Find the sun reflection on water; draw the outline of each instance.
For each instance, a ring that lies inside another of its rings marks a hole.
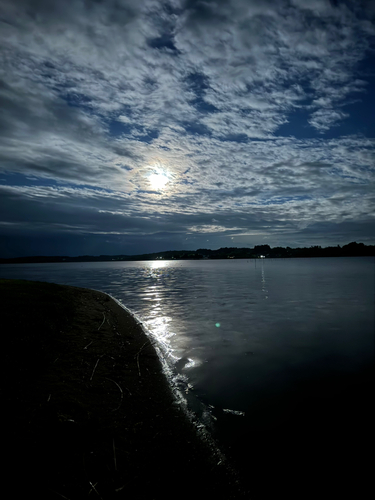
[[[142,299],[148,302],[148,315],[143,317],[144,323],[147,329],[152,335],[163,350],[163,354],[168,358],[170,364],[174,366],[179,373],[178,378],[185,377],[181,372],[191,369],[202,364],[199,360],[191,357],[185,358],[178,347],[180,339],[172,340],[178,336],[176,332],[181,328],[173,322],[177,320],[170,315],[170,304],[167,299],[171,289],[178,289],[170,286],[174,282],[175,278],[174,268],[179,266],[177,262],[160,259],[149,261],[144,266],[144,275],[147,284],[143,290],[142,295]],[[170,291],[166,296],[166,289]]]
[[[159,260],[160,259],[151,261],[148,263],[148,267],[152,269],[160,269],[167,268],[169,265],[170,267],[170,261],[166,261],[161,259]]]
[[[155,317],[147,321],[148,326],[157,337],[159,339],[165,342],[166,341],[176,334],[169,330],[169,325],[172,319],[171,317],[167,316],[163,316],[159,314],[160,308],[156,312],[154,308],[151,313]]]

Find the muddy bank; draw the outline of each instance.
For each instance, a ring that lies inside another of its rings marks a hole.
[[[5,438],[6,480],[11,491],[23,498],[31,497],[80,499],[87,498],[124,498],[129,496],[146,499],[199,497],[207,495],[223,498],[240,498],[249,496],[239,486],[236,476],[206,442],[200,438],[174,399],[153,346],[138,324],[128,313],[105,294],[91,290],[45,283],[16,280],[0,280],[0,293],[3,315],[1,320],[3,348],[1,394],[3,410],[2,429]]]

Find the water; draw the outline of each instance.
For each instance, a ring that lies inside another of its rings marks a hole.
[[[369,381],[367,368],[374,362],[374,258],[311,259],[168,261],[85,263],[0,265],[0,276],[53,282],[97,289],[111,294],[134,312],[157,339],[168,362],[174,366],[174,380],[192,408],[230,455],[243,467],[253,470],[254,491],[261,491],[256,479],[266,472],[259,464],[265,459],[265,447],[284,446],[287,435],[289,445],[301,453],[298,436],[305,435],[306,426],[312,426],[322,434],[348,424],[349,414],[352,422],[359,416],[347,408],[363,404]],[[267,459],[267,470],[283,470],[275,457],[283,458],[273,451],[274,459]],[[298,468],[298,460],[294,458],[294,466]],[[245,452],[251,448],[251,457]]]

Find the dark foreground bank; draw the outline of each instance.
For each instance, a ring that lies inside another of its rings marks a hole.
[[[100,498],[104,500],[114,498],[160,499],[179,498],[236,498],[251,497],[240,486],[234,473],[208,443],[198,436],[194,427],[174,399],[154,349],[141,328],[129,314],[105,294],[91,290],[45,283],[16,280],[0,280],[0,302],[2,306],[2,372],[1,382],[3,453],[6,464],[2,490],[13,492],[8,498],[66,498],[71,499]]]

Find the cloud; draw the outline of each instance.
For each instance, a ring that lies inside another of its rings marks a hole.
[[[373,3],[329,2],[222,0],[202,2],[193,0],[95,1],[73,0],[66,5],[57,0],[3,0],[0,7],[0,50],[2,61],[0,76],[0,170],[3,174],[4,198],[3,224],[52,225],[71,231],[119,234],[210,234],[225,238],[228,233],[245,236],[256,230],[268,237],[288,228],[297,231],[325,221],[340,225],[349,219],[364,220],[373,215],[374,139],[356,132],[359,126],[351,116],[372,92],[365,59],[371,54],[374,19]],[[154,168],[165,169],[171,180],[163,191],[154,191],[149,182],[149,174]],[[15,175],[34,176],[34,184],[24,177],[23,186],[12,184]]]
[[[320,109],[312,114],[309,123],[318,130],[323,132],[329,130],[332,126],[337,125],[339,121],[349,117],[349,114],[338,110],[330,109]]]

